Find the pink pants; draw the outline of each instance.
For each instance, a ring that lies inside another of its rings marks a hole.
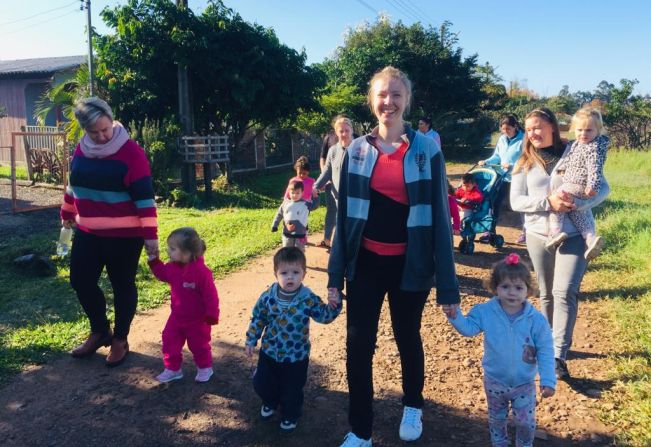
[[[182,359],[182,349],[187,339],[188,348],[192,352],[195,363],[198,368],[206,368],[212,366],[212,356],[210,343],[211,337],[211,326],[203,320],[180,321],[171,314],[162,333],[162,345],[163,359],[165,368],[175,371],[181,369]]]

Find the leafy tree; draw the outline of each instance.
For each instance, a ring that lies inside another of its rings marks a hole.
[[[552,97],[547,100],[547,106],[551,110],[557,114],[563,114],[570,115],[574,113],[578,108],[577,102],[575,98],[569,91],[569,87],[565,84],[559,92],[557,96]]]
[[[610,99],[605,105],[604,121],[607,126],[614,145],[634,149],[651,148],[651,98],[633,94],[634,89],[638,82],[637,80],[621,79],[619,87],[614,87],[613,84],[608,84],[607,94]],[[603,81],[600,86],[606,81]]]
[[[99,79],[107,88],[111,101],[124,121],[161,120],[176,113],[178,101],[177,72],[178,64],[187,67],[190,76],[195,127],[199,133],[231,133],[236,144],[247,128],[253,125],[267,126],[297,115],[300,109],[308,111],[319,107],[314,98],[320,78],[305,63],[307,54],[298,52],[281,44],[272,30],[248,23],[218,0],[211,0],[201,15],[197,16],[189,9],[180,10],[167,0],[129,0],[127,4],[102,11],[102,19],[113,29],[115,33],[96,38]]]
[[[419,23],[407,26],[399,22],[393,23],[385,17],[380,17],[375,23],[362,25],[347,33],[343,46],[339,47],[333,57],[325,62],[323,67],[328,77],[328,85],[331,90],[336,86],[346,86],[359,96],[365,96],[369,80],[375,72],[387,65],[392,65],[406,72],[414,84],[411,115],[415,120],[424,115],[431,116],[434,127],[441,132],[448,145],[471,145],[477,143],[466,140],[464,132],[455,133],[462,123],[477,119],[481,114],[483,102],[489,97],[483,88],[486,82],[478,71],[476,54],[463,58],[462,49],[457,46],[457,36],[451,30],[451,23],[445,22],[439,28],[425,27]],[[367,129],[375,123],[367,106],[355,110],[351,110],[353,119]]]

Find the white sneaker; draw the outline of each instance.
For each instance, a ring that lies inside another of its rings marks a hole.
[[[605,244],[605,240],[600,236],[594,236],[588,244],[587,249],[584,255],[585,259],[589,261],[593,259],[599,255],[601,251]]]
[[[345,436],[343,444],[339,447],[372,447],[372,441],[373,440],[369,439],[368,440],[357,437],[354,433],[350,432]]]
[[[415,441],[422,435],[422,409],[404,406],[403,415],[399,431],[400,438],[404,441]]]
[[[183,373],[181,369],[174,371],[166,368],[162,373],[155,377],[157,378],[155,379],[162,383],[166,383],[183,378]]]
[[[280,428],[283,432],[288,433],[293,431],[297,426],[297,421],[283,420],[282,420],[280,424]]]
[[[568,238],[568,234],[564,232],[560,232],[550,238],[549,238],[545,244],[545,248],[548,249],[554,249],[556,248],[563,242]]]
[[[213,374],[213,370],[211,366],[206,368],[197,368],[197,373],[195,377],[195,381],[201,383],[207,382],[211,378]]]
[[[274,415],[275,411],[274,409],[263,404],[260,411],[260,416],[262,420],[267,420],[271,418]]]

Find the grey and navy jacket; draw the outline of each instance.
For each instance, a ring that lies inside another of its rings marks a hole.
[[[261,351],[279,363],[285,363],[301,361],[309,357],[310,350],[309,327],[310,319],[325,324],[332,322],[339,314],[342,308],[341,301],[335,309],[325,303],[307,287],[302,286],[287,308],[284,308],[278,304],[278,283],[275,283],[260,296],[253,309],[251,321],[246,334],[246,346],[255,346],[261,337]]]
[[[403,160],[403,169],[409,204],[407,223],[407,240],[404,269],[401,276],[401,289],[408,291],[424,291],[436,286],[438,304],[451,304],[460,302],[459,289],[454,264],[451,220],[448,207],[447,182],[443,153],[435,141],[413,131],[409,126],[405,126],[405,137],[409,144]],[[369,213],[370,203],[370,180],[380,153],[373,144],[376,133],[375,129],[371,134],[355,139],[346,151],[340,181],[336,230],[328,266],[329,281],[328,286],[342,290],[345,278],[349,281],[354,279],[357,259]]]

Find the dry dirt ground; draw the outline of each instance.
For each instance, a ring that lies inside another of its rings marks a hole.
[[[345,369],[345,312],[330,325],[312,324],[313,345],[303,416],[294,434],[280,434],[277,419],[263,423],[258,417],[260,403],[251,386],[252,363],[244,355],[243,342],[251,308],[264,287],[274,281],[270,254],[252,260],[246,268],[217,282],[223,316],[213,332],[215,376],[208,384],[194,384],[194,367],[188,354],[184,364],[185,379],[164,386],[152,378],[161,371],[160,337],[169,311],[167,306],[137,315],[129,338],[132,352],[123,366],[109,370],[104,365],[105,348],[89,359],[76,360],[66,355],[46,365],[31,368],[16,377],[0,390],[0,444],[7,446],[306,446],[338,446],[347,431],[347,387]],[[422,330],[426,355],[426,375],[423,437],[411,446],[489,446],[481,366],[481,337],[463,338],[453,330],[431,298],[424,312]],[[610,386],[605,377],[610,343],[603,335],[608,321],[600,316],[598,303],[585,301],[580,306],[573,350],[568,363],[574,378],[570,383],[560,382],[555,396],[540,403],[537,414],[539,433],[535,446],[614,445],[611,436],[615,428],[604,426],[595,416],[602,404],[601,393]],[[400,364],[386,307],[382,315],[374,366],[375,404],[374,445],[383,447],[404,445],[397,435],[401,414]],[[480,283],[489,265],[512,251],[526,257],[525,246],[512,244],[518,235],[517,216],[509,214],[505,227],[498,229],[507,242],[501,250],[479,243],[473,256],[456,254],[464,311],[488,298]],[[306,285],[325,295],[327,252],[309,245]],[[321,240],[316,233],[311,241]]]

